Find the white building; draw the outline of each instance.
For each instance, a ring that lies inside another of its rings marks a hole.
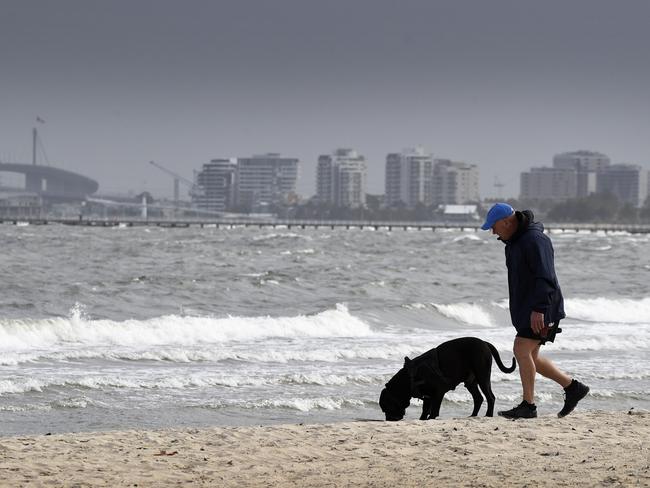
[[[248,158],[238,158],[235,176],[235,185],[234,198],[236,207],[250,211],[257,211],[269,205],[288,203],[295,196],[298,173],[298,159],[281,157],[279,153],[268,153],[263,155],[258,155]]]
[[[479,190],[479,175],[478,166],[462,162],[456,162],[445,159],[435,159],[433,169],[433,189],[432,193],[433,203],[438,205],[443,204],[453,204],[460,205],[480,201]]]
[[[465,222],[478,221],[480,218],[478,212],[477,205],[439,205],[438,210],[440,217],[447,222]]]
[[[385,185],[386,206],[393,206],[401,203],[411,208],[419,204],[429,205],[433,203],[433,158],[431,154],[426,154],[422,148],[406,149],[400,153],[389,153],[386,158]]]
[[[544,167],[536,167],[527,172],[521,172],[520,189],[520,198],[526,200],[543,200],[547,199],[556,200],[565,200],[577,197],[578,179],[578,174],[576,170],[572,168]]]
[[[235,210],[244,211],[258,211],[271,205],[287,203],[291,199],[295,197],[296,185],[298,173],[298,159],[292,158],[284,158],[275,152],[246,158],[215,159],[203,165],[202,170],[196,174],[196,191],[192,198],[193,203],[200,209],[219,212]]]
[[[337,149],[332,155],[319,155],[317,170],[317,197],[320,202],[338,206],[356,208],[365,206],[367,170],[367,166],[365,158],[352,149]]]

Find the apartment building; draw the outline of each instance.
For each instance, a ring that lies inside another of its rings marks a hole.
[[[365,206],[366,198],[367,164],[364,156],[359,154],[356,150],[345,148],[336,149],[332,154],[319,156],[317,169],[316,196],[320,202],[340,206],[356,208]]]
[[[400,153],[391,153],[386,156],[385,187],[386,206],[393,206],[402,204],[412,208],[419,204],[429,205],[433,204],[433,157],[421,148],[414,149],[406,149]]]
[[[534,167],[528,172],[522,172],[520,178],[520,198],[527,200],[563,200],[575,198],[577,194],[578,182],[578,172],[573,168],[566,167],[562,168],[554,167]]]
[[[616,164],[609,166],[598,174],[597,187],[598,193],[610,193],[614,195],[622,202],[630,204],[635,207],[643,206],[648,195],[648,175],[647,170],[638,165],[630,164]]]
[[[520,198],[534,200],[563,200],[575,198],[582,198],[594,193],[610,193],[616,196],[621,202],[630,204],[636,207],[642,206],[647,198],[649,183],[648,172],[642,166],[631,164],[611,164],[609,157],[601,153],[583,150],[555,155],[553,159],[553,167],[537,167],[521,174]]]
[[[222,212],[231,209],[234,205],[235,179],[237,164],[235,159],[213,159],[209,163],[205,163],[200,171],[196,175],[196,190],[192,194],[192,201],[195,206],[200,209],[212,212]]]
[[[192,200],[199,209],[218,212],[231,210],[250,211],[259,211],[271,205],[287,203],[291,198],[295,196],[299,159],[282,157],[276,153],[267,153],[246,158],[226,159],[215,159],[203,165],[202,169],[196,176],[196,190]]]
[[[463,162],[456,162],[446,159],[435,159],[433,167],[432,192],[433,203],[437,205],[446,205],[448,204],[459,205],[480,201],[479,188],[479,171],[477,166]]]
[[[553,159],[553,167],[559,169],[571,169],[576,171],[576,194],[570,198],[580,197],[585,197],[597,191],[597,182],[598,174],[606,169],[610,164],[610,158],[604,154],[598,152],[583,150],[568,152],[555,155]]]
[[[238,158],[235,180],[235,190],[234,194],[235,204],[238,208],[250,211],[256,211],[268,205],[281,204],[287,203],[296,193],[299,160],[295,158],[286,158],[277,153],[268,153],[247,158]]]

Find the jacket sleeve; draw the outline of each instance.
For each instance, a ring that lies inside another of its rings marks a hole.
[[[528,244],[526,250],[525,258],[534,282],[534,290],[532,294],[532,310],[546,314],[551,304],[553,296],[557,289],[557,280],[554,267],[554,254],[551,241],[543,235],[531,240]]]

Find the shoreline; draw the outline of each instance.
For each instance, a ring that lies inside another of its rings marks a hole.
[[[0,437],[0,486],[165,486],[174,484],[184,486],[420,486],[434,482],[441,486],[476,486],[491,487],[531,485],[542,486],[650,486],[650,412],[593,412],[575,412],[562,419],[550,415],[528,420],[513,421],[497,417],[456,418],[427,421],[410,420],[398,422],[360,421],[325,424],[287,424],[247,427],[226,427],[141,430],[26,436]]]

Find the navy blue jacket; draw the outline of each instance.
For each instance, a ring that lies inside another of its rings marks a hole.
[[[554,269],[554,251],[550,238],[544,234],[543,224],[534,221],[533,213],[528,210],[515,213],[519,222],[517,231],[505,244],[506,265],[508,270],[509,304],[512,322],[517,330],[530,329],[530,317],[533,310],[544,314],[546,324],[556,322],[565,317],[563,298],[559,283]]]

